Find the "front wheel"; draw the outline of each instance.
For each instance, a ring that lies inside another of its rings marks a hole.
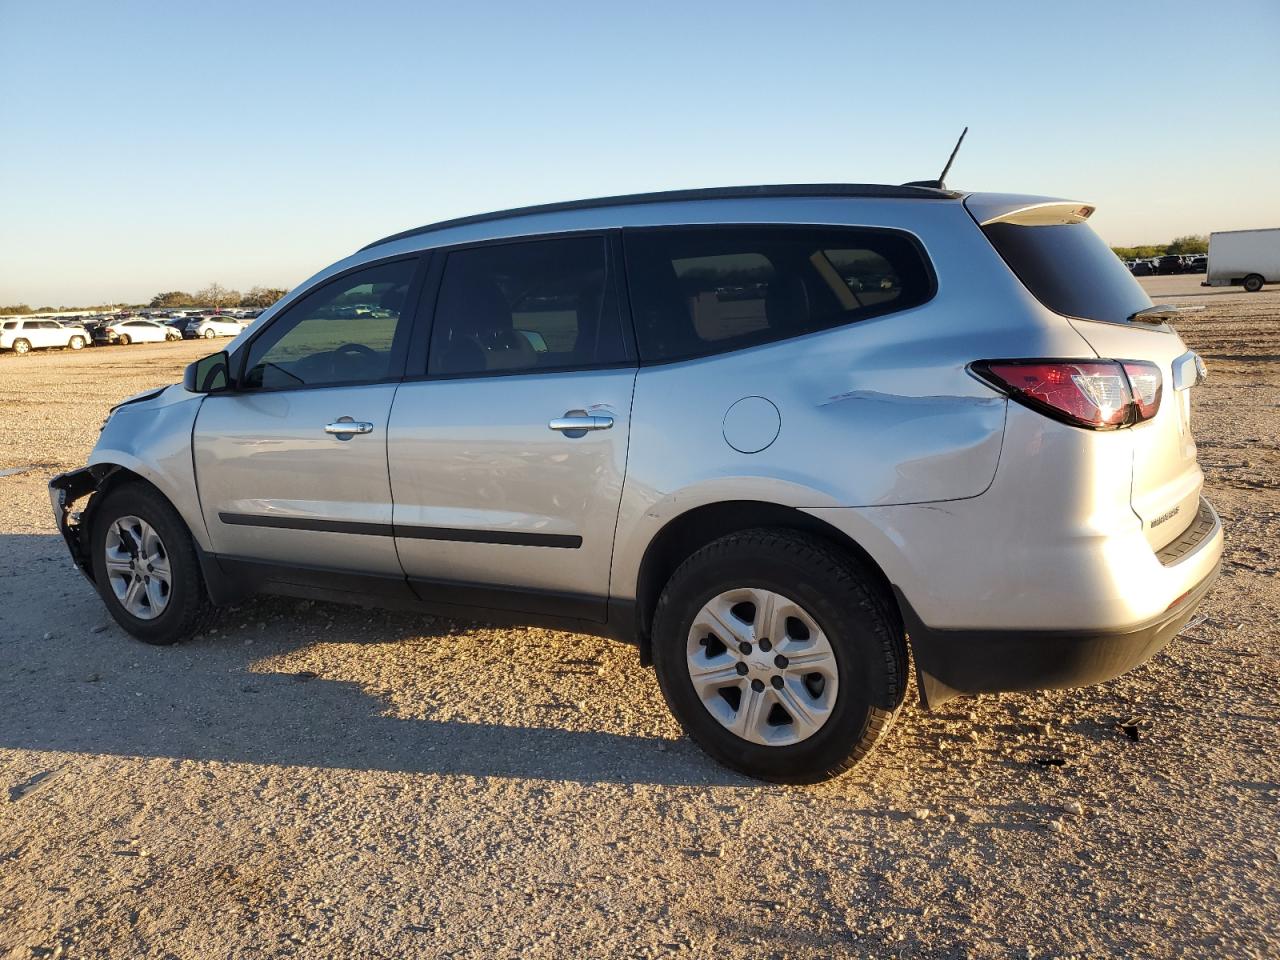
[[[144,642],[155,645],[173,644],[199,630],[211,609],[192,540],[183,519],[161,494],[146,485],[130,483],[110,491],[95,512],[91,541],[93,572],[98,591],[113,618],[127,631]]]
[[[660,597],[653,623],[654,661],[664,698],[686,731],[713,759],[751,776],[776,782],[812,783],[841,774],[866,755],[886,733],[905,694],[907,662],[902,627],[892,605],[873,580],[852,558],[820,539],[785,529],[759,529],[728,535],[697,551],[676,570]]]
[[[215,331],[211,329],[206,329],[203,333],[203,337],[206,339],[211,339],[215,337]]]
[[[122,345],[129,345],[131,341],[130,336],[126,334],[121,334],[118,339],[118,343]]]
[[[1251,274],[1244,278],[1243,285],[1245,291],[1250,292],[1259,292],[1263,287],[1265,282],[1263,276],[1256,274]]]
[[[23,355],[29,353],[32,347],[27,339],[18,339],[13,342],[12,347],[15,354]]]
[[[69,342],[69,347],[73,350],[81,350],[85,345],[85,341],[83,337],[77,336],[73,336]]]

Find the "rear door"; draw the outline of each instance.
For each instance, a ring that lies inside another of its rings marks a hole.
[[[412,317],[405,308],[418,275],[418,257],[387,261],[344,274],[300,299],[275,318],[237,356],[236,390],[206,396],[196,420],[193,439],[195,468],[204,517],[215,552],[225,557],[264,562],[279,568],[272,576],[293,583],[289,570],[348,571],[403,582],[392,533],[392,507],[387,465],[387,432],[392,400],[402,375]],[[354,304],[367,308],[358,316],[350,309]]]
[[[32,331],[32,347],[47,347],[64,346],[69,338],[64,333],[59,324],[50,320],[36,321],[36,329]]]
[[[1199,380],[1197,359],[1171,326],[1130,320],[1135,313],[1152,305],[1145,291],[1085,221],[1093,208],[1064,202],[1056,213],[1048,204],[1039,204],[1025,211],[1006,211],[988,221],[967,201],[988,238],[1028,289],[1046,306],[1065,317],[1102,359],[1141,360],[1157,364],[1161,374],[1161,403],[1156,416],[1127,430],[1132,443],[1131,505],[1142,522],[1149,543],[1158,550],[1173,540],[1195,519],[1203,480],[1190,427],[1191,391]]]
[[[447,252],[443,261],[424,368],[400,387],[392,410],[389,448],[396,542],[403,567],[418,595],[425,600],[510,609],[524,613],[565,613],[585,619],[604,621],[614,534],[625,468],[636,364],[624,337],[607,238],[601,234],[484,245]]]

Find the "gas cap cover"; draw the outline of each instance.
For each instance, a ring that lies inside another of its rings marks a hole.
[[[727,411],[723,421],[722,431],[725,440],[736,451],[747,454],[757,453],[769,447],[776,439],[780,431],[780,414],[776,406],[765,397],[749,396],[738,400]]]

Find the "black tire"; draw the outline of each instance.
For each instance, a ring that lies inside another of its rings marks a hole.
[[[130,336],[126,334],[121,334],[118,339],[118,343],[121,345],[129,345],[131,342]]]
[[[94,512],[91,539],[91,553],[95,583],[99,593],[112,616],[120,626],[139,640],[152,645],[169,645],[187,638],[201,629],[213,611],[202,576],[195,548],[186,524],[170,503],[155,489],[143,483],[129,483],[112,489]],[[109,527],[122,517],[136,516],[151,525],[160,537],[169,559],[172,581],[168,604],[160,615],[150,620],[141,619],[129,613],[114,594],[106,574],[105,543]]]
[[[85,341],[83,337],[79,336],[73,336],[67,345],[73,350],[81,350],[85,345]]]
[[[1250,274],[1243,279],[1243,289],[1248,292],[1258,292],[1262,290],[1265,282],[1263,277],[1257,274]]]
[[[13,342],[12,348],[15,354],[24,355],[30,352],[31,346],[28,340],[19,338]]]
[[[659,683],[669,708],[698,745],[718,762],[753,777],[774,782],[811,783],[835,777],[857,763],[885,736],[902,702],[907,684],[907,658],[904,633],[895,605],[853,558],[819,538],[786,529],[756,529],[728,535],[694,552],[671,576],[656,607],[653,628],[653,655]],[[808,738],[786,746],[760,745],[737,736],[715,719],[699,699],[689,675],[686,648],[692,624],[704,604],[722,592],[743,587],[770,590],[790,598],[812,616],[832,644],[841,684],[829,719]]]

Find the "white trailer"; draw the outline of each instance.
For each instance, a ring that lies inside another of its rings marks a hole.
[[[1208,286],[1242,285],[1248,292],[1257,292],[1266,283],[1280,283],[1280,228],[1213,232],[1210,236],[1206,278],[1201,285]]]

